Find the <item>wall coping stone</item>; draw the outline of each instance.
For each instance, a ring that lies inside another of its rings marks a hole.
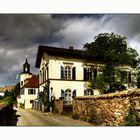
[[[75,100],[79,100],[92,99],[107,99],[111,98],[109,99],[114,98],[118,98],[127,97],[136,96],[140,96],[140,89],[135,89],[133,90],[126,90],[115,93],[117,92],[114,93],[111,93],[98,95],[84,96],[79,96],[74,98]]]

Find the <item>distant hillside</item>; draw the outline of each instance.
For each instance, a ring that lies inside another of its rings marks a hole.
[[[15,86],[7,85],[9,86],[6,86],[0,87],[0,92],[5,92],[7,89],[7,91],[11,91]]]

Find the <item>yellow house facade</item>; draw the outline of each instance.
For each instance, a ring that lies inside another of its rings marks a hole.
[[[97,77],[101,72],[101,68],[105,65],[101,62],[94,61],[89,63],[88,63],[83,59],[82,50],[77,50],[72,47],[68,48],[58,48],[41,45],[40,45],[38,49],[38,51],[36,61],[36,68],[39,68],[39,92],[43,91],[45,85],[47,80],[51,81],[50,82],[50,95],[55,96],[56,99],[63,98],[66,105],[71,104],[72,100],[73,97],[77,96],[94,95],[98,95],[100,91],[96,90],[91,90],[89,87],[89,81],[90,81],[92,77]]]

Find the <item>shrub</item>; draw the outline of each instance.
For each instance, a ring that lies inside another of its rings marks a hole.
[[[19,106],[20,108],[24,108],[24,104],[22,103],[20,103]]]
[[[13,102],[13,98],[10,96],[8,96],[6,97],[1,101],[6,105],[11,105]]]
[[[97,110],[95,108],[91,110],[90,119],[89,117],[89,122],[92,123],[97,126],[100,125],[101,125],[102,122],[101,117],[97,112]]]
[[[128,113],[125,118],[125,125],[128,126],[140,126],[140,123],[135,110],[133,108],[129,108]]]

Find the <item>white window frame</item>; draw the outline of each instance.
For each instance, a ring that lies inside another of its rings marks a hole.
[[[66,79],[72,79],[72,70],[70,66],[65,66],[64,77]]]

